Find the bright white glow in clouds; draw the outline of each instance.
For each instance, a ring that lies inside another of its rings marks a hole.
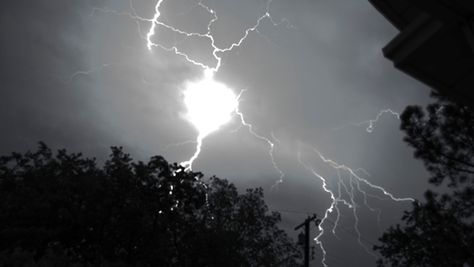
[[[237,97],[232,90],[225,85],[214,80],[212,71],[208,70],[202,80],[195,82],[187,82],[184,94],[184,102],[187,109],[186,119],[195,126],[202,138],[217,130],[223,125],[230,121],[238,106],[238,101]]]
[[[188,169],[192,169],[193,161],[200,155],[203,139],[211,133],[218,130],[222,126],[231,120],[232,116],[238,112],[238,98],[232,90],[224,84],[214,80],[214,71],[210,69],[205,69],[203,79],[196,82],[187,82],[184,94],[184,101],[187,111],[185,117],[190,123],[194,125],[198,132],[196,151],[192,157],[187,161],[180,163]]]

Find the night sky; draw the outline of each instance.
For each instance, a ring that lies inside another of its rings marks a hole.
[[[282,227],[295,236],[294,226],[302,222],[308,213],[317,213],[320,218],[331,204],[330,194],[323,190],[321,179],[315,176],[298,161],[298,157],[325,178],[329,189],[337,191],[337,181],[344,181],[347,187],[356,186],[347,170],[336,171],[312,151],[314,147],[325,157],[354,169],[363,168],[370,176],[359,170],[357,174],[398,197],[420,198],[428,186],[426,173],[421,162],[413,159],[411,149],[403,142],[397,117],[384,112],[370,133],[366,129],[381,110],[389,109],[400,113],[408,105],[424,105],[430,101],[428,88],[397,70],[382,56],[381,48],[398,33],[366,0],[274,0],[270,5],[271,18],[280,25],[274,25],[270,19],[263,19],[256,31],[252,31],[240,46],[227,53],[221,53],[222,65],[214,78],[230,88],[237,94],[245,89],[240,99],[239,108],[256,133],[275,143],[273,154],[279,169],[286,173],[282,183],[272,188],[279,178],[279,173],[272,165],[268,143],[251,134],[235,115],[229,123],[205,138],[200,156],[194,163],[193,170],[228,179],[242,189],[259,186],[264,188],[269,209],[282,212]],[[1,123],[0,154],[35,149],[38,141],[43,141],[53,148],[63,148],[97,158],[98,162],[104,162],[112,146],[123,146],[136,160],[144,160],[154,155],[162,155],[170,162],[184,162],[194,153],[197,131],[184,117],[183,91],[186,82],[200,80],[204,69],[190,63],[183,57],[156,47],[149,51],[144,38],[152,23],[136,18],[152,19],[157,1],[147,0],[124,1],[6,0],[0,10],[0,115]],[[321,238],[326,249],[328,266],[375,266],[375,259],[359,245],[353,210],[339,204],[341,215],[335,237],[330,231],[337,214],[332,212],[323,227],[328,230]],[[213,24],[212,31],[217,46],[226,47],[236,41],[265,13],[266,0],[203,0],[203,4],[215,10],[218,20]],[[362,189],[371,195],[367,197],[368,208],[360,191],[354,195],[362,244],[370,249],[386,227],[398,222],[403,210],[410,207],[410,202],[394,202],[380,192],[362,185]],[[211,17],[195,0],[169,0],[162,3],[160,21],[189,32],[205,32]],[[167,47],[175,45],[195,60],[210,65],[215,64],[210,45],[206,40],[185,38],[158,26],[153,41]],[[320,266],[321,252],[317,247],[313,266]],[[350,200],[351,196],[343,192],[341,199]],[[313,237],[318,234],[313,226]]]

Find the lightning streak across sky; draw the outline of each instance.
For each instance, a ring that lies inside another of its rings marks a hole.
[[[397,118],[398,119],[400,119],[400,114],[390,109],[384,109],[380,111],[374,119],[372,119],[365,121],[357,123],[356,125],[359,126],[367,125],[366,131],[369,133],[373,132],[374,129],[376,124],[385,113],[390,114]]]
[[[131,7],[134,13],[131,17],[149,21],[151,22],[151,26],[146,36],[147,46],[150,51],[154,47],[159,47],[183,57],[189,62],[204,69],[204,80],[207,81],[207,89],[203,87],[198,89],[202,91],[206,90],[217,85],[224,90],[229,90],[214,80],[214,74],[219,71],[222,64],[222,58],[219,54],[229,52],[236,48],[241,46],[251,32],[256,31],[264,19],[270,20],[274,26],[276,26],[285,22],[289,25],[288,21],[284,20],[277,22],[272,19],[269,12],[271,0],[266,3],[266,12],[258,18],[255,24],[251,27],[246,29],[242,37],[228,46],[223,48],[218,47],[212,34],[212,26],[218,19],[216,12],[213,9],[199,1],[198,6],[202,8],[210,14],[212,18],[207,25],[207,32],[203,34],[194,32],[187,32],[167,24],[160,21],[161,12],[160,8],[165,0],[158,0],[155,6],[155,14],[151,20],[144,19],[137,16],[131,3]],[[274,159],[274,143],[267,138],[258,134],[252,129],[252,125],[245,121],[243,113],[238,110],[238,102],[240,95],[235,97],[233,101],[229,95],[222,107],[225,110],[219,109],[203,112],[202,116],[198,118],[192,118],[196,112],[202,112],[200,109],[207,107],[209,103],[205,103],[209,99],[213,99],[213,105],[218,104],[224,100],[216,97],[217,90],[211,95],[204,98],[200,98],[200,105],[195,105],[194,111],[190,110],[188,104],[188,120],[195,125],[199,132],[196,141],[196,150],[192,157],[187,161],[182,162],[182,165],[191,169],[193,163],[198,157],[201,151],[203,139],[207,136],[217,130],[224,124],[230,120],[230,116],[213,122],[204,129],[198,125],[203,123],[203,121],[209,122],[209,117],[213,114],[225,112],[227,116],[233,113],[238,115],[242,124],[248,127],[250,133],[259,139],[265,141],[270,147],[269,152],[273,166],[280,175],[279,181],[282,181],[284,174],[278,167]],[[212,50],[212,55],[216,62],[215,66],[211,66],[194,59],[176,46],[170,47],[166,47],[152,40],[156,34],[157,27],[163,27],[177,34],[187,37],[196,37],[209,39]],[[196,86],[189,83],[187,91],[192,90]],[[229,106],[234,108],[229,110]]]
[[[251,134],[268,144],[270,148],[268,152],[270,157],[273,168],[279,173],[279,178],[276,182],[272,187],[272,189],[279,184],[283,182],[283,179],[285,175],[283,171],[279,168],[277,163],[276,162],[274,157],[274,153],[275,143],[270,140],[270,139],[265,137],[258,134],[253,130],[253,125],[245,121],[243,113],[237,108],[235,112],[239,117],[242,125],[246,126]],[[271,135],[274,140],[278,142],[280,142],[274,135],[272,131]],[[244,91],[241,91],[238,98],[240,99],[240,97]]]
[[[357,234],[359,244],[370,254],[375,257],[376,257],[361,241],[361,234],[358,227],[359,219],[357,212],[358,205],[355,200],[355,188],[364,196],[364,203],[370,210],[374,210],[367,203],[367,193],[361,189],[361,184],[365,185],[373,190],[377,190],[390,199],[397,202],[404,201],[414,201],[414,198],[399,198],[394,196],[390,192],[386,191],[383,187],[373,184],[361,176],[357,174],[357,171],[343,164],[340,164],[333,160],[324,157],[322,153],[313,147],[306,145],[316,157],[316,158],[335,170],[338,178],[337,185],[338,185],[337,194],[328,185],[328,179],[319,173],[308,163],[303,160],[301,155],[302,143],[300,143],[298,151],[298,162],[315,177],[321,180],[323,190],[330,195],[332,201],[329,207],[325,212],[318,227],[320,232],[314,239],[319,246],[323,254],[322,265],[327,266],[325,262],[326,256],[326,251],[322,242],[321,239],[325,232],[323,225],[333,211],[336,210],[336,219],[331,232],[336,235],[336,230],[340,216],[340,211],[337,204],[342,204],[353,211],[353,216],[355,220],[354,229]],[[342,177],[341,172],[346,172],[349,176],[349,183],[350,191]],[[341,191],[342,187],[349,197],[349,200],[343,199]]]
[[[203,72],[201,80],[187,82],[184,92],[184,101],[188,112],[185,117],[197,129],[196,148],[194,153],[190,159],[180,164],[188,169],[192,169],[193,162],[197,159],[201,151],[204,139],[211,133],[216,131],[223,125],[230,121],[234,115],[240,120],[240,125],[246,128],[250,134],[267,144],[269,148],[268,153],[273,167],[280,177],[275,185],[282,183],[285,175],[282,169],[278,165],[274,156],[276,144],[282,144],[271,131],[270,137],[266,137],[256,132],[252,124],[246,120],[244,114],[238,107],[244,90],[237,94],[224,84],[215,80],[214,76],[219,70],[222,65],[222,54],[230,52],[234,49],[243,45],[249,35],[253,32],[261,34],[258,30],[263,20],[268,20],[275,26],[283,24],[289,28],[293,28],[286,18],[276,22],[270,15],[271,0],[266,3],[265,11],[252,26],[244,30],[241,37],[226,47],[218,47],[212,32],[213,25],[218,21],[218,17],[214,9],[200,1],[197,2],[197,7],[201,8],[211,16],[207,26],[207,32],[203,33],[193,32],[188,32],[168,24],[160,20],[162,12],[161,8],[165,0],[158,0],[154,8],[154,14],[152,18],[145,18],[138,15],[130,0],[130,12],[122,12],[101,8],[95,8],[93,12],[112,13],[116,15],[125,16],[137,23],[140,37],[144,39],[149,50],[157,47],[182,57],[189,63],[202,68]],[[325,157],[322,153],[312,146],[304,145],[305,149],[311,151],[312,157],[303,158],[301,151],[303,145],[301,141],[298,151],[297,160],[302,167],[322,182],[322,189],[329,194],[331,202],[318,226],[319,232],[315,240],[323,254],[321,263],[326,267],[326,250],[321,239],[326,232],[325,227],[330,215],[335,211],[336,218],[330,231],[335,236],[341,214],[339,204],[352,210],[352,215],[355,221],[354,229],[357,234],[357,241],[369,254],[374,255],[361,241],[361,234],[359,226],[357,195],[363,195],[363,205],[380,216],[380,210],[371,207],[368,202],[368,197],[383,200],[389,199],[396,202],[405,201],[413,201],[413,198],[398,198],[380,186],[373,184],[360,174],[369,175],[364,169],[354,169]],[[166,46],[153,40],[159,39],[158,32],[160,27],[186,38],[203,38],[208,40],[215,64],[209,65],[180,50],[178,46]],[[309,163],[311,158],[316,160],[331,168],[335,173],[335,188],[329,183],[329,179],[321,174]],[[376,124],[383,114],[389,113],[399,118],[399,113],[386,109],[379,112],[375,119],[368,120],[354,125],[360,126],[367,125],[366,132],[372,132]],[[141,28],[140,22],[146,22],[152,24],[145,34]],[[374,194],[378,192],[381,196]]]
[[[393,116],[394,117],[399,120],[401,115],[397,112],[391,109],[383,109],[378,112],[378,113],[375,117],[375,118],[359,122],[348,123],[350,125],[359,127],[366,126],[366,129],[365,129],[368,133],[372,133],[374,130],[377,124],[384,114],[388,114]],[[335,130],[340,130],[344,128],[349,125],[345,125],[332,129]]]

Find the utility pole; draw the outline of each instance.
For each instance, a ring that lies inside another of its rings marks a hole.
[[[310,255],[310,223],[314,220],[317,225],[319,225],[320,221],[321,220],[317,219],[317,215],[315,214],[312,216],[308,216],[308,217],[304,222],[294,228],[295,231],[303,227],[304,226],[305,235],[304,254],[304,265],[305,267],[309,267]]]

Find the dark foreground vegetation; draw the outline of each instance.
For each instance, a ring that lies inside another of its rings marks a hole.
[[[16,153],[0,158],[0,266],[297,266],[300,261],[300,252],[288,237],[285,232],[277,227],[281,215],[269,211],[264,201],[262,188],[250,189],[240,195],[234,185],[225,180],[213,177],[204,181],[201,173],[188,171],[175,164],[171,165],[160,156],[153,157],[147,163],[134,161],[120,148],[113,148],[109,159],[102,168],[98,167],[93,159],[84,158],[81,154],[71,154],[63,150],[53,153],[45,144],[41,143],[37,151],[23,154]]]
[[[381,245],[374,248],[380,252],[384,259],[379,260],[379,266],[447,266],[474,267],[474,110],[439,98],[437,103],[429,105],[426,110],[416,106],[408,107],[401,117],[402,122],[401,128],[405,133],[405,141],[415,149],[415,156],[423,161],[431,176],[429,182],[438,188],[437,193],[429,190],[425,193],[425,200],[414,203],[411,210],[406,211],[402,219],[403,224],[392,227],[381,237]]]
[[[0,266],[245,266],[301,266],[301,254],[295,243],[276,225],[281,221],[278,213],[269,211],[264,201],[262,188],[248,189],[243,195],[228,181],[214,177],[204,179],[202,173],[189,171],[176,164],[170,164],[159,155],[146,162],[135,162],[120,148],[113,147],[110,157],[102,167],[98,167],[93,159],[84,158],[81,154],[67,153],[64,149],[54,153],[41,142],[37,151],[0,157]],[[379,266],[474,266],[474,110],[439,98],[438,101],[424,109],[414,106],[407,108],[401,117],[405,140],[415,151],[415,156],[423,161],[431,176],[429,181],[437,191],[427,190],[424,201],[418,201],[403,215],[401,224],[389,228],[380,239],[380,245],[373,247],[383,257],[378,262]]]

